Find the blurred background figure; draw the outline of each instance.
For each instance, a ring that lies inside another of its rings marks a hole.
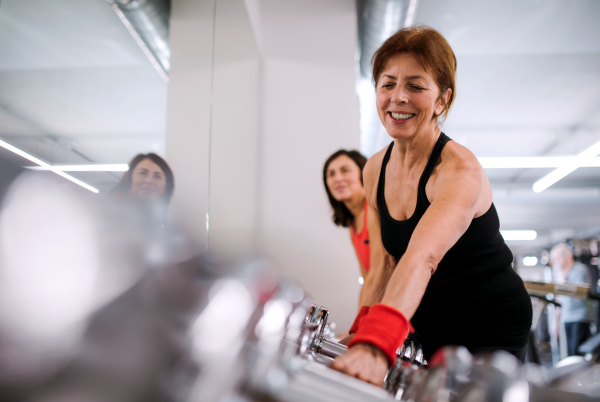
[[[591,331],[590,326],[593,321],[593,307],[591,301],[567,296],[558,296],[561,306],[559,319],[560,324],[564,324],[566,336],[567,352],[568,356],[578,355],[577,348],[591,336]],[[579,262],[574,262],[573,251],[566,243],[559,243],[552,248],[550,254],[550,260],[552,265],[554,278],[555,282],[560,283],[584,284],[591,285],[590,273],[587,266]]]
[[[370,249],[369,244],[369,235],[367,227],[367,213],[368,207],[362,180],[362,172],[367,160],[362,154],[355,150],[348,151],[342,149],[331,155],[325,163],[323,170],[323,178],[328,198],[333,210],[333,221],[335,225],[349,228],[351,239],[361,268],[361,276],[364,280],[369,270]]]
[[[11,184],[17,176],[23,172],[23,169],[19,165],[0,156],[0,205],[3,199],[9,188]]]
[[[154,216],[161,225],[165,225],[168,206],[174,191],[174,176],[171,169],[165,160],[152,152],[147,154],[139,154],[134,157],[129,164],[129,169],[123,176],[119,182],[109,193],[117,198],[130,200],[144,210]]]

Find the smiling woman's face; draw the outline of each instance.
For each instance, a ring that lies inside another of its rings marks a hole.
[[[332,161],[327,168],[326,177],[327,185],[334,199],[341,202],[349,200],[355,197],[364,196],[364,189],[361,180],[361,171],[358,165],[349,157],[345,155],[341,155]]]
[[[159,197],[165,193],[166,185],[166,178],[164,173],[160,167],[149,159],[144,159],[138,163],[131,174],[132,184],[129,194],[141,199],[154,199]]]
[[[403,53],[394,56],[389,59],[378,81],[376,91],[376,103],[379,117],[391,138],[409,138],[422,131],[435,128],[437,121],[437,117],[444,109],[444,105],[450,95],[450,89],[441,100],[439,90],[432,75],[423,68],[414,55],[407,53]]]

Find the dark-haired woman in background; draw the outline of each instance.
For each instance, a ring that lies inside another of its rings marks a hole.
[[[351,240],[353,244],[360,266],[362,278],[366,278],[369,268],[370,253],[369,236],[366,223],[368,207],[362,180],[362,171],[368,159],[355,150],[348,151],[342,149],[331,155],[325,163],[323,170],[323,179],[328,198],[333,210],[333,222],[337,225],[349,228]]]
[[[129,164],[129,169],[123,176],[119,182],[110,192],[111,195],[121,198],[126,199],[138,204],[143,209],[148,209],[155,217],[161,225],[165,223],[166,219],[167,208],[174,191],[174,176],[171,169],[164,159],[153,153],[139,154],[133,158]]]

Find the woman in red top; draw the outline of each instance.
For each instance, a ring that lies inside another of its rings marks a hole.
[[[325,163],[323,170],[323,179],[328,197],[333,210],[333,222],[339,226],[349,227],[351,239],[360,265],[362,279],[366,278],[369,268],[370,251],[369,242],[369,236],[367,228],[367,213],[368,207],[362,180],[362,170],[368,160],[356,150],[348,151],[342,149],[331,155]]]

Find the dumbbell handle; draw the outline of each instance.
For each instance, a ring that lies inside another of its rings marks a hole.
[[[340,343],[327,340],[321,337],[316,347],[315,352],[320,354],[334,359],[346,352],[349,348],[347,346]],[[414,363],[421,365],[423,364],[423,359],[422,353],[421,349],[416,352],[414,358],[412,355],[412,349],[410,355],[406,357]],[[399,355],[402,355],[406,349],[403,346],[399,351]]]
[[[334,359],[344,353],[348,348],[344,345],[336,342],[328,341],[330,340],[321,339],[317,348],[316,347],[316,352],[320,354]]]

